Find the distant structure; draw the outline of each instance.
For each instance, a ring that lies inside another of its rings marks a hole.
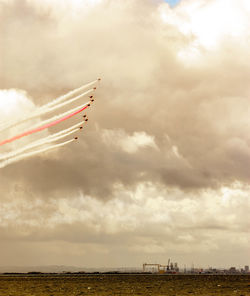
[[[143,266],[143,272],[147,272],[148,271],[154,273],[158,273],[162,274],[167,273],[174,274],[178,272],[179,272],[178,262],[174,262],[176,263],[170,262],[170,259],[168,259],[168,264],[166,265],[159,264],[155,263],[156,264],[148,263],[144,263]]]
[[[249,265],[245,265],[245,266],[241,268],[237,268],[233,266],[228,269],[220,268],[216,268],[210,267],[206,269],[200,268],[195,268],[193,262],[190,268],[187,268],[184,264],[184,268],[180,270],[176,261],[174,264],[170,259],[168,259],[168,263],[165,265],[157,263],[144,263],[143,266],[143,273],[168,274],[212,274],[210,275],[217,274],[248,274],[250,275]]]
[[[232,273],[237,273],[237,271],[236,267],[230,267],[229,272]]]

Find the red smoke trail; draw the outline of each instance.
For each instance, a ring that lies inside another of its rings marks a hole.
[[[57,120],[42,126],[25,132],[21,134],[15,136],[11,138],[5,140],[1,142],[0,141],[0,146],[11,142],[21,138],[28,135],[41,131],[45,129],[53,126],[69,118],[70,118],[86,109],[87,108],[89,107],[89,103],[88,105],[72,113]]]

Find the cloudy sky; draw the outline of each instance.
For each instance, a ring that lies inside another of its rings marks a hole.
[[[250,4],[248,0],[183,0],[175,5],[159,0],[0,0],[0,118],[8,121],[23,113],[32,112],[39,106],[76,87],[100,77],[102,81],[96,93],[97,101],[88,113],[90,120],[79,141],[55,151],[24,160],[0,169],[0,265],[71,265],[91,267],[140,266],[144,262],[166,263],[169,257],[183,265],[230,267],[249,264],[250,160],[250,103],[250,63]],[[0,153],[15,149],[22,143],[27,143],[32,139],[28,137],[1,148]],[[7,134],[17,132],[10,129]]]

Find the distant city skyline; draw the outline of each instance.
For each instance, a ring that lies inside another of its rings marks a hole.
[[[156,272],[154,273],[170,272],[183,273],[188,272],[201,273],[199,272],[210,273],[217,273],[215,272],[224,273],[237,273],[250,274],[249,265],[240,266],[236,267],[237,266],[223,267],[214,266],[207,267],[194,265],[190,266],[180,264],[180,267],[177,263],[170,268],[168,270],[165,265],[162,265],[158,263],[150,264],[145,264],[145,263],[140,266],[136,266],[124,267],[120,266],[106,267],[97,267],[75,266],[54,265],[34,266],[0,266],[0,273],[11,272],[15,273],[18,272],[20,273],[25,272],[25,273],[32,272],[40,272],[44,273],[49,272],[54,272],[58,273],[67,272],[93,272],[97,271],[102,272],[112,271],[127,272]]]

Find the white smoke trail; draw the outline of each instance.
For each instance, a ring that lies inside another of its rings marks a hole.
[[[42,121],[33,126],[32,125],[32,129],[33,129],[46,124],[61,118],[68,115],[69,114],[70,114],[86,106],[89,104],[91,104],[91,101],[88,101],[87,103],[80,105],[70,110],[55,116],[48,119]]]
[[[68,128],[53,134],[48,136],[45,138],[37,141],[38,143],[38,141],[40,142],[44,140],[44,139],[48,139],[52,138],[57,137],[66,133],[69,131],[71,131],[71,130],[76,128],[85,123],[85,121],[81,122],[80,122]]]
[[[93,91],[92,89],[89,90],[77,96],[72,98],[72,99],[65,101],[50,108],[46,109],[47,112],[45,113],[50,112],[51,112],[55,110],[71,103],[72,103],[77,100],[83,97]]]
[[[22,153],[23,152],[42,145],[49,143],[54,142],[67,136],[75,132],[79,131],[79,126],[83,124],[84,124],[84,122],[80,122],[66,129],[51,135],[33,142],[23,147],[6,154],[0,155],[0,160],[5,160],[16,156]]]
[[[55,104],[56,103],[52,104],[55,106],[51,107],[48,107],[49,104],[42,106],[35,112],[34,112],[30,115],[28,115],[24,118],[20,118],[12,122],[9,122],[4,125],[5,126],[0,127],[0,132],[2,132],[10,128],[20,124],[29,120],[34,119],[38,117],[46,114],[60,108],[77,100],[83,97],[93,91],[93,89],[91,89],[65,102],[63,102]]]
[[[69,98],[76,93],[81,91],[96,83],[99,80],[97,79],[87,84],[83,85],[80,87],[73,90],[69,92],[64,95],[61,96],[46,104],[39,107],[39,109],[47,108],[52,107],[52,106],[61,102],[64,101]],[[0,122],[0,126],[2,126],[6,124],[8,124],[8,122]]]
[[[59,97],[51,102],[47,103],[48,104],[41,106],[44,108],[50,107],[63,101],[64,101],[69,98],[76,93],[81,91],[86,88],[87,88],[92,85],[96,83],[99,80],[95,80],[91,82],[76,89],[75,89],[64,95]]]
[[[36,150],[28,153],[24,153],[16,157],[11,158],[1,162],[0,164],[0,168],[6,167],[8,165],[15,162],[22,160],[26,158],[31,157],[37,154],[41,153],[57,148],[64,146],[74,141],[75,141],[75,139],[71,139],[71,140],[66,141],[62,143],[49,146],[42,149]]]
[[[90,101],[84,104],[70,110],[64,113],[58,115],[54,117],[38,123],[38,125],[34,126],[33,125],[33,129],[28,130],[21,132],[23,133],[18,134],[11,138],[6,139],[0,142],[0,146],[11,142],[34,133],[37,133],[45,129],[47,129],[64,121],[70,118],[79,114],[89,107],[91,105],[91,101],[93,101],[94,100],[90,100]]]

